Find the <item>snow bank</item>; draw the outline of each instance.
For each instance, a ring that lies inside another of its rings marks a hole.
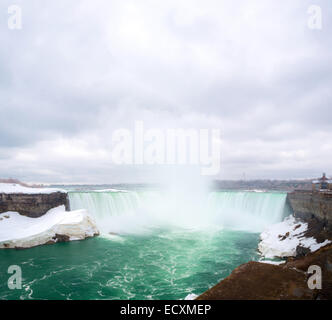
[[[285,263],[285,261],[279,261],[265,260],[261,260],[258,262],[262,263],[276,265],[280,265]]]
[[[191,293],[187,295],[184,299],[185,300],[194,300],[199,296],[193,293]]]
[[[0,193],[11,194],[17,193],[30,194],[48,194],[57,192],[66,193],[67,193],[67,191],[62,189],[50,188],[38,188],[26,187],[19,184],[5,183],[0,183]]]
[[[261,241],[258,246],[258,249],[263,256],[270,259],[276,257],[285,257],[296,256],[296,249],[298,245],[309,249],[313,252],[330,243],[331,241],[326,240],[325,242],[321,243],[317,243],[316,239],[312,237],[308,238],[303,235],[308,230],[308,224],[295,219],[293,216],[288,216],[283,222],[273,225],[266,230],[260,235]]]
[[[17,247],[22,248],[27,248],[49,243],[54,243],[58,241],[60,237],[70,241],[75,240],[82,240],[100,233],[99,232],[93,219],[86,210],[66,211],[64,206],[60,206],[50,210],[44,215],[38,218],[31,218],[23,216],[16,212],[8,212],[0,214],[0,248],[13,248]]]

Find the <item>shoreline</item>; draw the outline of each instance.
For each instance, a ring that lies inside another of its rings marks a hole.
[[[287,200],[293,211],[291,218],[295,219],[286,228],[281,228],[273,234],[274,238],[269,243],[269,235],[262,233],[258,249],[270,258],[287,259],[278,265],[261,262],[250,261],[234,269],[230,275],[196,298],[196,300],[314,300],[319,299],[332,300],[332,201],[332,196],[328,193],[298,190],[288,193]],[[321,267],[322,273],[322,289],[311,290],[308,286],[308,280],[311,274],[309,269],[312,265]]]
[[[332,239],[331,216],[332,197],[318,192],[311,192],[306,190],[287,193],[286,205],[292,209],[292,214],[282,222],[272,226],[262,233],[258,248],[262,256],[262,260],[258,262],[250,261],[234,269],[230,275],[195,299],[200,300],[214,300],[233,299],[237,300],[268,299],[332,299],[331,295],[324,289],[319,291],[308,290],[307,284],[308,272],[304,267],[308,267],[308,261],[319,264],[325,274],[328,289],[332,276]],[[13,222],[21,223],[25,219],[29,220],[28,225],[34,224],[55,214],[52,208],[62,206],[61,220],[49,225],[34,235],[30,234],[8,241],[1,248],[12,248],[19,249],[59,242],[84,239],[99,234],[94,221],[91,222],[87,212],[81,212],[69,211],[68,191],[56,190],[52,192],[47,188],[44,194],[42,189],[35,189],[30,193],[15,192],[15,187],[8,193],[0,192],[1,205],[0,210],[1,223],[8,224],[9,216]],[[3,213],[4,208],[14,208],[18,209],[16,213],[11,211]],[[76,215],[80,217],[75,221],[70,220]],[[283,259],[284,261],[276,262],[270,259]]]
[[[281,265],[275,265],[251,261],[238,267],[226,278],[196,298],[196,300],[315,300],[319,299],[326,300],[332,300],[332,269],[331,265],[332,249],[332,245],[328,245],[315,252],[309,254],[303,257],[294,258],[290,258]],[[311,265],[319,266],[322,270],[322,289],[311,290],[308,286],[308,281],[311,275],[308,271]]]

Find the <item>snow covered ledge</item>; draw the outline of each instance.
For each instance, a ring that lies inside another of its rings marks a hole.
[[[9,194],[49,194],[58,192],[63,193],[67,193],[67,191],[62,189],[54,188],[39,188],[24,186],[17,183],[0,183],[0,193]]]
[[[318,243],[314,237],[307,238],[305,234],[308,229],[308,224],[291,216],[289,216],[282,222],[271,226],[260,235],[261,241],[258,246],[258,249],[263,256],[269,259],[278,258],[295,257],[297,254],[297,250],[298,246],[302,248],[307,249],[314,252],[332,242],[326,239],[323,243]]]
[[[0,248],[29,248],[40,245],[54,243],[64,241],[82,240],[86,238],[95,236],[99,234],[95,221],[86,210],[69,211],[65,211],[65,206],[60,206],[50,210],[44,215],[38,218],[31,218],[23,216],[16,212],[7,212],[0,214]]]

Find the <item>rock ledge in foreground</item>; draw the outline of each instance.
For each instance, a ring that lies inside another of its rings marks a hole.
[[[256,262],[249,262],[235,269],[232,274],[210,289],[198,297],[197,300],[304,300],[325,299],[332,300],[332,245],[328,245],[315,252],[301,258],[290,258],[288,263],[280,265],[273,265]],[[322,290],[312,290],[308,288],[307,282],[310,275],[306,273],[310,265],[319,265],[322,269]]]

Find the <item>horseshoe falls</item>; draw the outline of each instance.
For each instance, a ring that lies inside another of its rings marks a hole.
[[[230,192],[225,191],[213,192],[197,200],[189,198],[188,202],[183,202],[180,196],[158,192],[117,192],[111,191],[109,192],[70,192],[69,196],[71,209],[75,210],[85,208],[95,217],[100,229],[105,232],[124,232],[133,231],[132,226],[140,227],[162,226],[174,225],[179,227],[192,228],[196,229],[214,226],[231,229],[262,232],[267,226],[281,221],[287,211],[286,200],[286,193],[261,192]]]
[[[23,276],[22,290],[8,290],[6,285],[8,278],[6,273],[0,274],[0,299],[184,299],[190,294],[199,295],[226,277],[238,266],[251,260],[260,260],[257,250],[260,233],[268,226],[280,221],[289,213],[286,203],[286,193],[269,192],[219,191],[192,194],[188,191],[170,192],[159,190],[139,191],[93,190],[92,185],[89,190],[79,191],[69,190],[70,205],[72,210],[84,208],[88,209],[95,219],[101,232],[101,236],[83,241],[76,241],[15,251],[5,250],[0,251],[0,269],[7,270],[9,265],[21,265]]]

